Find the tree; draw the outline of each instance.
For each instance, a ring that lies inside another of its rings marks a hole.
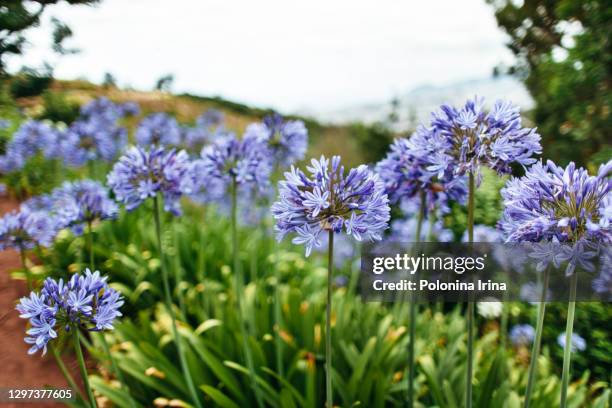
[[[157,90],[164,92],[168,92],[171,90],[174,80],[174,75],[172,74],[168,74],[159,78],[156,83],[155,88]]]
[[[517,56],[517,63],[508,71],[522,79],[535,101],[534,119],[542,136],[546,156],[563,164],[572,160],[582,164],[592,164],[608,160],[612,155],[609,133],[612,126],[612,95],[610,91],[612,80],[612,42],[609,35],[612,30],[612,8],[607,0],[541,0],[537,1],[487,0],[495,9],[498,25],[510,35],[509,49]]]
[[[45,9],[50,5],[58,3],[63,0],[4,0],[0,6],[0,75],[6,74],[6,57],[9,55],[18,55],[22,54],[25,43],[25,33],[28,29],[39,25],[41,17]],[[53,47],[56,52],[67,51],[71,51],[62,48],[61,44],[63,40],[71,36],[73,32],[65,25],[58,22],[55,26],[53,37]],[[74,5],[79,4],[92,5],[100,0],[64,0],[66,3]]]

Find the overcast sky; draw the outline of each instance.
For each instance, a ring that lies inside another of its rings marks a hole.
[[[76,36],[65,45],[81,48],[82,53],[57,60],[56,76],[63,78],[83,77],[99,83],[105,72],[111,72],[121,85],[129,85],[139,89],[151,89],[157,78],[167,73],[175,74],[174,90],[206,95],[220,95],[229,99],[285,111],[332,109],[361,103],[384,101],[418,86],[428,84],[439,85],[489,76],[497,63],[513,61],[504,44],[507,38],[496,26],[492,8],[482,0],[317,0],[301,1],[277,0],[104,0],[97,7],[56,5],[48,8],[42,27],[29,32],[30,47],[25,58],[12,58],[9,66],[14,70],[23,63],[39,65],[42,60],[56,61],[50,54],[50,16],[56,16],[71,26]]]

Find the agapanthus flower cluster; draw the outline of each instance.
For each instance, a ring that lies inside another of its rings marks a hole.
[[[533,342],[535,335],[535,331],[532,325],[526,324],[518,324],[520,325],[513,326],[510,332],[510,339],[512,343],[515,347],[524,346],[528,346]]]
[[[496,243],[503,242],[503,238],[501,232],[497,229],[493,227],[486,225],[478,224],[473,227],[474,237],[473,242],[490,243]],[[469,242],[469,238],[467,230],[465,231],[462,237],[462,242]]]
[[[586,350],[586,340],[577,333],[572,333],[571,338],[571,351],[573,352]],[[565,349],[566,341],[566,333],[561,333],[557,338],[557,342],[561,347]]]
[[[359,241],[366,240],[381,240],[383,231],[388,227],[390,215],[389,201],[382,183],[376,174],[365,165],[352,169],[346,175],[339,156],[335,156],[330,160],[322,156],[319,160],[313,159],[307,168],[310,176],[292,166],[290,171],[285,173],[286,180],[279,182],[279,200],[272,205],[272,212],[276,220],[276,228],[279,240],[289,233],[296,233],[293,243],[305,245],[307,257],[312,249],[321,246],[321,235],[324,231],[345,232]]]
[[[285,121],[281,115],[275,113],[271,115],[266,116],[261,123],[254,123],[248,126],[245,134],[245,138],[252,137],[261,140],[266,146],[270,154],[274,159],[274,163],[282,167],[286,167],[304,158],[307,150],[308,140],[308,132],[303,122],[299,120],[293,120]]]
[[[25,342],[32,345],[27,353],[32,354],[40,350],[45,354],[49,341],[58,338],[61,333],[81,329],[92,331],[112,330],[115,319],[121,315],[120,308],[124,302],[120,293],[109,286],[106,281],[108,277],[101,277],[98,271],[92,273],[88,268],[84,274],[74,274],[68,282],[64,283],[62,279],[58,281],[51,278],[47,278],[40,293],[32,292],[29,297],[22,297],[16,308],[20,313],[20,317],[29,320],[30,327],[26,333]]]
[[[104,97],[95,99],[82,106],[80,111],[82,119],[93,119],[106,121],[113,124],[120,119],[126,116],[135,116],[139,114],[140,110],[139,106],[134,102],[129,102],[121,104],[115,103]]]
[[[439,148],[433,159],[435,168],[444,171],[450,166],[454,166],[454,174],[459,175],[470,173],[480,176],[479,170],[481,166],[486,166],[496,171],[500,174],[510,174],[513,162],[526,166],[533,164],[537,160],[532,157],[541,153],[540,137],[535,129],[522,127],[520,109],[507,101],[498,100],[488,113],[484,108],[484,100],[476,97],[472,100],[468,100],[462,108],[458,109],[448,105],[442,105],[439,112],[434,113],[432,119],[434,142]]]
[[[391,239],[400,242],[416,242],[417,217],[413,215],[407,218],[398,219],[391,221]],[[427,217],[422,222],[420,237],[420,242],[428,241],[430,238],[437,242],[449,242],[453,241],[453,235],[452,231],[444,227],[442,220],[436,220],[432,225]]]
[[[82,233],[85,224],[99,220],[114,219],[118,213],[118,206],[108,195],[108,190],[101,183],[91,180],[84,180],[73,182],[66,182],[60,187],[54,190],[51,196],[53,208],[51,212],[58,218],[58,222],[65,227],[69,227],[76,233]]]
[[[101,160],[108,162],[113,161],[123,150],[127,143],[127,131],[125,128],[116,126],[115,122],[110,122],[104,117],[93,116],[87,119],[75,121],[64,133],[61,138],[60,147],[63,159],[69,164],[73,166],[78,167],[83,165],[90,161]]]
[[[377,164],[376,169],[385,185],[386,190],[392,203],[399,203],[403,205],[407,202],[414,202],[415,205],[420,206],[421,194],[425,194],[425,202],[429,211],[437,211],[442,214],[448,212],[448,202],[453,201],[464,202],[467,192],[465,177],[456,175],[454,164],[450,163],[443,168],[437,167],[434,158],[440,150],[438,143],[439,137],[435,137],[435,129],[419,126],[414,134],[409,138],[400,138],[395,140],[391,146],[391,150],[384,159]]]
[[[161,147],[152,147],[149,151],[139,147],[131,147],[117,162],[107,177],[108,184],[114,192],[117,200],[125,205],[128,212],[140,206],[147,199],[162,194],[164,201],[164,209],[176,215],[181,214],[180,201],[182,195],[191,193],[193,189],[193,180],[192,165],[186,152],[182,151],[168,150]]]
[[[218,139],[202,150],[200,159],[194,162],[194,173],[197,185],[206,189],[211,185],[218,194],[224,195],[234,179],[239,186],[255,189],[262,192],[268,188],[271,165],[264,146],[257,138],[246,136],[240,140],[232,134]]]
[[[60,229],[55,219],[40,211],[33,211],[27,208],[22,207],[19,211],[15,211],[5,214],[0,220],[0,250],[11,249],[25,250],[31,249],[39,245],[45,247],[51,245],[59,229]]]
[[[6,153],[0,157],[0,171],[5,172],[9,172],[21,169],[29,158],[39,153],[44,157],[49,159],[57,157],[58,153],[58,131],[42,121],[29,120],[20,126],[6,146]]]
[[[611,215],[608,209],[612,186],[612,161],[600,166],[597,176],[590,176],[586,170],[571,163],[564,169],[549,161],[545,164],[537,163],[531,167],[523,177],[511,179],[502,191],[505,207],[500,225],[509,241],[551,241],[556,240],[562,243],[576,243],[580,242],[603,243],[612,243]]]
[[[181,134],[181,129],[176,119],[166,113],[158,112],[146,116],[140,123],[135,134],[136,141],[139,146],[148,147],[152,145],[163,146],[176,146],[180,144]]]
[[[206,111],[197,118],[195,127],[186,127],[182,129],[182,133],[183,145],[189,150],[199,152],[206,144],[210,143],[219,138],[232,135],[229,131],[224,128],[223,123],[223,114],[217,110],[211,109]]]

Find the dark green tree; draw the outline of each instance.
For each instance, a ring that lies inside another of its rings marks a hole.
[[[487,0],[494,7],[498,25],[510,35],[509,49],[517,56],[517,63],[507,70],[522,79],[535,101],[533,118],[542,136],[546,157],[564,164],[572,160],[584,165],[607,161],[612,155],[610,131],[612,127],[612,95],[610,91],[612,76],[612,6],[608,0],[541,0],[537,1]]]
[[[0,4],[0,75],[6,74],[6,57],[9,55],[18,55],[22,54],[25,43],[25,31],[40,24],[41,17],[48,6],[61,2],[63,0],[3,0]],[[73,51],[62,48],[61,42],[72,35],[70,28],[58,21],[54,22],[53,47],[56,52],[63,53]],[[98,2],[100,0],[64,0],[66,3],[75,5],[80,4],[90,5]]]

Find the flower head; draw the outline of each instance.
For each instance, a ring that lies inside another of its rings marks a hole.
[[[276,228],[279,240],[289,233],[296,233],[293,243],[305,245],[307,257],[313,248],[321,245],[320,236],[323,231],[331,231],[338,233],[344,231],[359,241],[364,240],[380,240],[390,218],[390,210],[384,188],[378,177],[364,165],[351,169],[346,175],[339,156],[334,156],[331,161],[322,156],[319,160],[313,159],[307,168],[310,176],[292,166],[291,170],[285,173],[286,180],[280,182],[279,199],[272,205],[272,212],[276,220]]]
[[[502,315],[501,314],[503,309],[503,304],[499,301],[495,299],[491,298],[477,303],[477,310],[479,315],[487,319],[495,319]]]
[[[510,332],[510,340],[514,346],[526,346],[530,345],[533,341],[535,336],[535,330],[531,325],[527,324],[520,324],[513,327]]]
[[[109,162],[113,161],[125,147],[127,143],[127,130],[121,127],[117,127],[114,123],[101,116],[93,116],[87,119],[74,122],[66,131],[62,136],[60,144],[63,159],[69,164],[76,167],[81,166],[90,161],[101,160]]]
[[[82,230],[83,224],[98,220],[115,219],[118,213],[118,207],[116,203],[108,197],[108,191],[100,182],[89,180],[83,180],[74,182],[66,182],[60,187],[54,190],[51,195],[53,203],[51,212],[61,219],[58,221],[65,227],[70,227],[77,233]]]
[[[306,153],[308,142],[308,132],[303,122],[298,120],[285,121],[279,114],[273,114],[265,117],[261,123],[255,123],[248,126],[245,134],[245,138],[252,137],[260,140],[264,143],[277,164],[283,167],[287,167],[299,160],[303,159]]]
[[[242,140],[237,138],[232,134],[215,140],[211,145],[204,148],[201,153],[201,158],[194,163],[194,172],[198,185],[206,187],[209,183],[218,186],[214,189],[219,193],[224,194],[233,179],[239,185],[252,188],[254,187],[263,192],[269,185],[270,163],[265,154],[265,147],[257,138],[245,136]]]
[[[46,158],[53,158],[57,157],[58,151],[57,146],[58,134],[57,130],[43,122],[33,120],[29,120],[20,126],[6,146],[6,154],[0,158],[0,169],[4,172],[8,172],[20,169],[30,157],[40,153]]]
[[[14,211],[6,214],[0,219],[0,250],[11,248],[16,249],[31,249],[38,245],[47,246],[51,244],[59,229],[56,220],[39,211],[32,211],[27,208],[21,208],[19,212]]]
[[[467,191],[465,177],[456,177],[453,163],[440,162],[439,135],[431,128],[419,126],[417,130],[409,139],[403,138],[396,139],[391,146],[391,150],[384,159],[377,164],[376,170],[384,184],[390,199],[392,203],[411,201],[420,202],[420,193],[425,194],[425,201],[430,211],[437,209],[444,213],[448,211],[448,201],[464,201]]]
[[[586,350],[586,340],[576,333],[572,333],[571,340],[571,351],[573,352]],[[566,333],[561,333],[557,338],[557,342],[561,347],[565,349],[566,343]]]
[[[456,175],[462,175],[470,173],[479,175],[479,168],[484,165],[496,171],[500,174],[509,174],[511,170],[511,163],[518,163],[525,166],[533,164],[536,160],[531,156],[541,153],[540,137],[535,129],[522,127],[519,108],[506,101],[498,100],[489,112],[485,111],[483,104],[483,99],[477,98],[467,101],[463,107],[459,109],[446,105],[442,105],[439,111],[433,114],[432,125],[437,134],[441,136],[439,143],[442,148],[437,155],[438,167],[442,168],[453,163],[456,167],[454,171]]]
[[[612,243],[611,213],[607,210],[612,188],[612,161],[601,166],[596,176],[590,176],[586,170],[571,163],[564,169],[549,161],[545,165],[538,163],[531,167],[523,177],[510,179],[502,191],[505,207],[500,224],[509,241],[529,241],[533,242],[557,240],[562,243],[575,243],[582,240],[595,243]]]
[[[29,320],[30,326],[26,333],[25,342],[32,345],[28,353],[32,354],[40,350],[45,354],[48,342],[58,337],[62,331],[83,329],[93,331],[112,329],[114,320],[121,315],[119,310],[124,302],[122,296],[107,284],[106,277],[101,277],[98,271],[92,273],[88,268],[83,275],[75,274],[65,284],[61,278],[58,282],[51,278],[47,278],[40,293],[32,292],[29,297],[23,297],[15,308],[20,312],[20,317]]]
[[[139,147],[131,147],[117,162],[107,177],[108,184],[115,193],[117,200],[125,204],[128,211],[133,210],[139,206],[148,198],[154,197],[159,193],[163,195],[165,210],[177,215],[181,213],[179,200],[181,196],[192,192],[193,184],[192,166],[185,151],[167,150],[161,147],[152,147],[150,151]]]
[[[165,113],[161,112],[151,114],[144,118],[140,123],[135,134],[136,141],[139,146],[147,147],[153,145],[165,145],[176,146],[180,143],[181,131],[176,119]]]

